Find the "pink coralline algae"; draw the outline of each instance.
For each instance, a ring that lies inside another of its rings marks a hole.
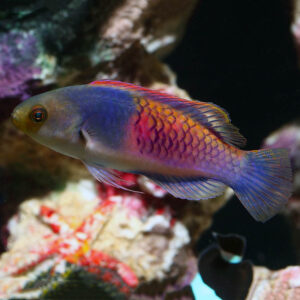
[[[246,300],[300,300],[300,266],[294,267],[288,267],[282,270],[276,271],[271,271],[265,268],[261,267],[256,267],[254,270],[254,279]]]
[[[38,55],[38,46],[35,37],[29,32],[17,33],[19,32],[12,32],[0,35],[0,98],[11,97],[21,97],[22,100],[29,96],[27,92],[30,84],[35,77],[42,71],[35,63]]]

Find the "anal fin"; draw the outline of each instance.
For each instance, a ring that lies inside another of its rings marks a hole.
[[[191,177],[187,178],[170,176],[166,176],[154,174],[143,174],[146,176],[164,189],[171,194],[177,198],[192,200],[196,200],[213,198],[218,196],[222,194],[226,188],[225,184],[215,180],[201,177]]]

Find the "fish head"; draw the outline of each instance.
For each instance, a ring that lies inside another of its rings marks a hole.
[[[75,153],[80,143],[80,127],[83,122],[76,104],[63,92],[63,89],[60,89],[48,92],[29,98],[17,106],[12,113],[11,118],[14,125],[26,134],[38,142],[56,151],[67,155],[76,157]]]

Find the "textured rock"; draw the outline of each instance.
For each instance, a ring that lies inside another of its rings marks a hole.
[[[296,266],[294,267],[288,267],[282,270],[276,271],[271,271],[265,268],[261,267],[254,267],[254,279],[246,300],[300,300],[300,267]]]
[[[22,98],[28,97],[27,90],[29,87],[29,82],[34,79],[37,75],[41,73],[41,69],[37,66],[36,61],[38,58],[38,48],[36,39],[31,32],[25,32],[21,33],[17,32],[12,32],[0,35],[0,54],[1,52],[0,61],[0,98],[15,96],[19,96]]]
[[[50,3],[40,0],[33,2],[28,0],[14,5],[5,0],[1,2],[0,37],[0,98],[12,97],[22,99],[35,92],[36,88],[54,83],[61,86],[77,83],[83,84],[96,79],[111,78],[149,85],[153,82],[161,82],[172,84],[169,77],[170,73],[166,67],[158,61],[154,55],[160,55],[168,53],[176,44],[184,31],[186,21],[196,3],[196,0],[181,1],[177,0],[135,1],[137,0],[113,1],[70,0],[62,2],[55,0]]]

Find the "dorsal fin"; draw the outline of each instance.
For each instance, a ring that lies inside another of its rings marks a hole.
[[[245,146],[246,142],[246,138],[239,133],[239,129],[232,124],[228,113],[223,109],[215,104],[207,102],[193,101],[192,107],[197,111],[196,115],[191,111],[191,117],[199,121],[204,125],[209,128],[225,142],[225,143],[236,146],[241,147]]]
[[[142,95],[154,100],[170,105],[175,109],[180,110],[212,131],[227,144],[241,147],[245,145],[246,140],[239,132],[238,128],[231,124],[231,121],[227,112],[220,107],[212,103],[207,102],[195,101],[179,98],[175,96],[131,84],[123,82],[110,80],[105,80],[101,81],[94,81],[89,85],[105,86],[129,90],[138,92]]]

